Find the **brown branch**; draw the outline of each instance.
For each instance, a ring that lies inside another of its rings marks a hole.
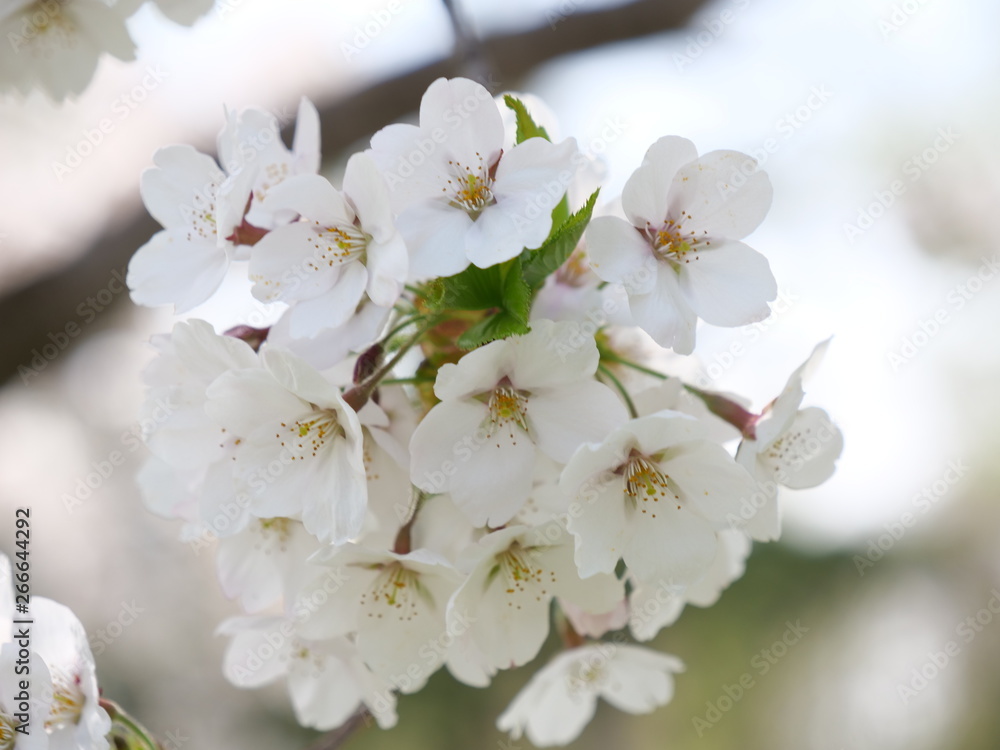
[[[127,298],[123,284],[124,270],[133,253],[161,227],[136,204],[134,217],[95,240],[78,259],[0,298],[0,319],[6,322],[0,350],[0,383],[20,374],[30,382],[35,367],[46,364],[66,347],[72,346],[100,323],[104,310]],[[490,61],[496,78],[482,82],[495,91],[515,88],[521,79],[539,65],[553,58],[608,43],[641,37],[682,26],[705,0],[639,0],[610,10],[553,17],[548,25],[524,32],[496,36],[482,41],[481,59]],[[462,59],[448,58],[361,89],[320,107],[322,147],[327,155],[335,154],[389,123],[417,109],[423,92],[434,79],[462,74]]]
[[[344,724],[324,735],[306,750],[336,750],[344,744],[359,730],[372,722],[372,715],[363,707],[350,717]]]

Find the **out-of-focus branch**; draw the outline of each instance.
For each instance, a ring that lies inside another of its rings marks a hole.
[[[455,38],[455,42],[453,50],[453,60],[462,68],[462,75],[477,80],[488,80],[493,70],[492,60],[487,59],[484,45],[480,43],[469,22],[461,6],[460,0],[441,0],[449,15]]]
[[[42,352],[50,344],[61,349],[83,339],[94,316],[127,297],[123,287],[124,270],[132,254],[160,228],[139,205],[133,218],[94,241],[77,260],[0,298],[0,320],[4,321],[4,332],[0,344],[0,383],[17,375],[19,366],[31,366],[34,350]],[[525,75],[547,60],[607,43],[637,38],[683,26],[704,0],[638,0],[610,10],[553,15],[547,25],[524,32],[496,36],[482,41],[478,58],[489,61],[494,78],[480,82],[495,91],[514,88]],[[416,109],[423,92],[434,79],[464,74],[461,45],[454,56],[366,87],[320,107],[322,148],[327,155],[335,154],[374,131]]]
[[[336,750],[344,745],[357,731],[366,726],[372,721],[372,715],[365,709],[361,709],[349,718],[344,724],[324,735],[306,750]]]

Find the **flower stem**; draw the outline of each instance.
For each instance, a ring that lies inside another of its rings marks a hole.
[[[117,704],[109,700],[101,698],[100,705],[107,712],[113,723],[110,735],[118,734],[125,740],[127,747],[132,748],[132,739],[138,739],[142,745],[150,750],[161,750],[159,743],[152,737],[148,731]]]
[[[603,349],[600,352],[601,359],[605,359],[631,368],[632,369],[662,380],[668,379],[668,375],[623,358],[613,352]]]
[[[686,384],[682,384],[685,389],[700,399],[712,413],[737,428],[746,437],[751,439],[755,438],[755,425],[761,416],[750,412],[741,405],[721,394],[708,391]],[[621,357],[613,352],[602,349],[600,353],[602,359],[623,365],[648,375],[664,380],[670,376]],[[607,372],[606,368],[601,364],[600,370]]]
[[[714,414],[740,430],[742,435],[751,439],[755,439],[755,426],[761,415],[754,414],[748,411],[741,405],[720,394],[702,390],[696,387],[684,384],[686,390],[699,398],[708,408]]]
[[[428,376],[412,376],[414,377],[394,378],[387,378],[381,381],[381,385],[387,385],[416,384],[432,382],[436,379]]]
[[[598,370],[604,377],[612,383],[619,392],[623,399],[627,407],[632,418],[638,418],[638,412],[630,396],[621,381],[607,368],[603,365],[599,365]]]
[[[416,344],[424,334],[430,330],[440,322],[440,316],[433,316],[425,324],[405,342],[399,348],[391,359],[376,370],[362,382],[344,393],[343,397],[346,403],[356,412],[360,410],[368,400],[381,381],[386,377],[412,346]]]
[[[383,337],[383,341],[387,342],[398,333],[406,328],[422,319],[426,318],[426,315],[419,313],[409,313],[404,315],[402,320]]]

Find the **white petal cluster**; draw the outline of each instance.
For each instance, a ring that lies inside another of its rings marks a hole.
[[[248,213],[271,189],[291,175],[314,173],[318,167],[319,147],[318,117],[312,104],[304,99],[299,111],[297,139],[292,153],[281,144],[279,122],[273,114],[254,109],[231,117],[218,138],[221,167],[210,157],[185,144],[160,148],[153,157],[155,166],[143,172],[139,189],[148,212],[164,227],[133,255],[128,267],[127,282],[134,302],[149,306],[172,304],[177,313],[185,312],[207,300],[219,287],[232,260],[245,260],[248,246],[256,240],[262,228],[248,222]],[[259,211],[261,223],[277,221],[278,217]]]
[[[671,136],[655,143],[625,189],[622,218],[582,194],[599,172],[548,119],[543,130],[513,97],[498,100],[473,80],[440,78],[424,94],[417,125],[390,125],[373,135],[370,148],[349,157],[339,179],[320,175],[316,111],[302,103],[294,148],[248,146],[275,124],[258,109],[230,114],[219,143],[220,164],[184,145],[161,149],[142,183],[144,199],[164,229],[135,254],[128,277],[134,301],[186,310],[211,296],[231,261],[244,261],[255,299],[286,306],[270,329],[236,328],[225,334],[194,318],[153,339],[156,356],[146,371],[145,438],[152,455],[138,478],[144,499],[153,512],[183,521],[181,536],[198,550],[213,547],[222,590],[243,609],[219,627],[231,640],[223,670],[235,685],[248,688],[284,680],[299,723],[328,730],[363,712],[385,728],[396,723],[396,696],[416,692],[442,667],[468,686],[486,687],[499,671],[529,664],[556,633],[568,648],[534,676],[499,721],[500,727],[539,745],[566,744],[592,717],[599,696],[625,712],[644,713],[670,701],[679,660],[627,642],[651,640],[689,605],[708,607],[743,573],[752,541],[777,538],[777,486],[810,487],[829,477],[843,441],[822,410],[801,407],[806,363],[774,402],[757,415],[739,397],[701,391],[631,355],[627,332],[642,329],[677,359],[694,348],[695,319],[733,327],[765,317],[775,288],[766,259],[740,241],[761,222],[772,197],[766,176],[756,172],[738,190],[718,181],[748,157],[731,151],[698,156],[691,142]],[[650,375],[660,377],[655,387],[635,386]]]

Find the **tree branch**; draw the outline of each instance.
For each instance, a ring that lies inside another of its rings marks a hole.
[[[96,240],[74,261],[0,298],[0,318],[6,325],[0,346],[0,383],[18,374],[19,367],[48,362],[45,352],[72,346],[87,335],[96,316],[127,297],[123,284],[124,270],[133,253],[161,227],[137,204],[134,217]],[[638,38],[682,26],[705,0],[636,0],[626,5],[608,10],[553,17],[549,25],[524,32],[500,35],[481,41],[480,59],[489,60],[496,79],[481,82],[493,91],[515,88],[520,80],[540,64],[557,57],[612,42]],[[417,109],[423,91],[436,78],[463,74],[460,45],[459,54],[354,92],[320,107],[322,148],[327,155],[335,154],[371,133]],[[30,379],[31,371],[21,371],[22,378]]]
[[[362,708],[354,714],[342,725],[324,735],[306,750],[336,750],[346,743],[357,731],[371,723],[372,717],[366,708]]]

